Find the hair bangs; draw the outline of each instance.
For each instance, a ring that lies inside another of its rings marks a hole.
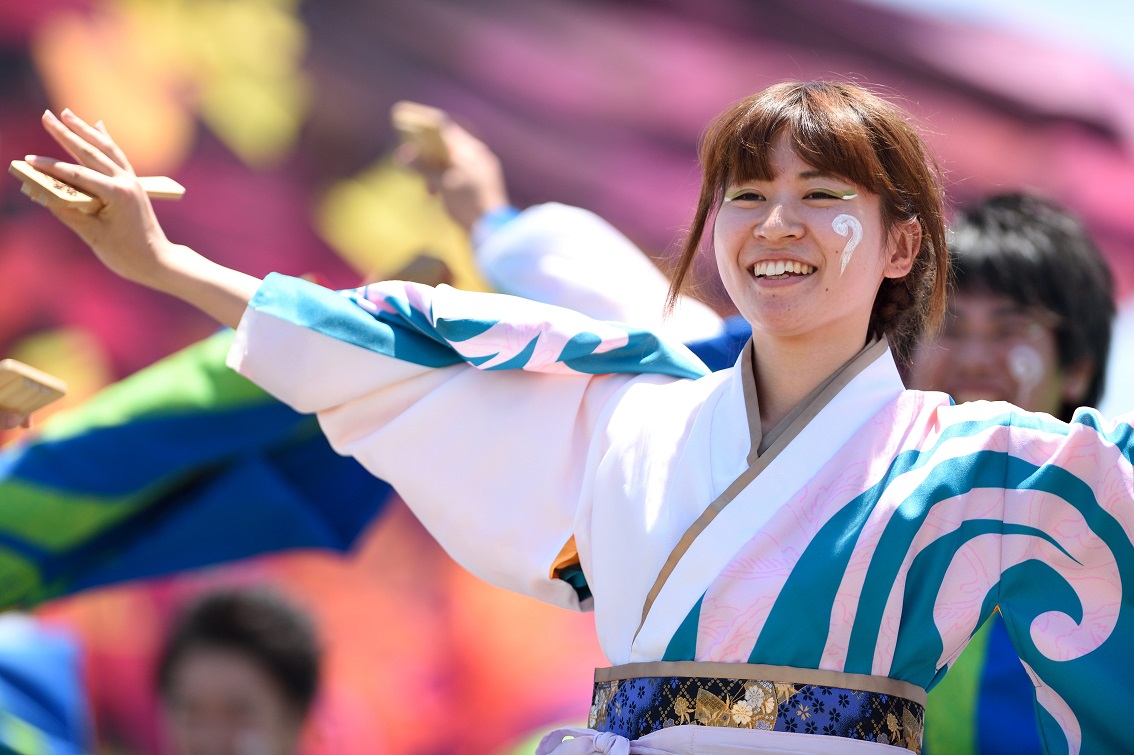
[[[771,166],[770,151],[777,138],[786,134],[795,153],[816,170],[846,179],[870,192],[882,194],[890,189],[864,117],[848,98],[840,97],[837,89],[805,85],[796,85],[793,91],[777,91],[788,87],[777,86],[728,113],[707,136],[702,146],[702,162],[708,182],[721,193],[728,185],[752,181],[770,181],[775,179]]]

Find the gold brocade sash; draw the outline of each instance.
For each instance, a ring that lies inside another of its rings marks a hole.
[[[899,746],[920,754],[926,690],[901,680],[829,671],[751,664],[676,662],[651,662],[596,669],[594,691],[588,726],[598,731],[609,732],[634,740],[669,726],[688,725],[754,729],[847,738]]]

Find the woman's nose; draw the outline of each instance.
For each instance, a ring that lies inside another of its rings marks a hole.
[[[794,238],[802,235],[803,229],[793,211],[784,203],[780,202],[771,206],[763,221],[754,227],[754,234],[758,237],[773,240],[784,238]]]

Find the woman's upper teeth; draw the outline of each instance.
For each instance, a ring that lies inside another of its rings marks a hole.
[[[769,260],[756,263],[753,268],[753,274],[758,277],[761,276],[775,276],[787,273],[789,274],[806,275],[814,272],[816,268],[808,264],[796,261],[782,260]]]

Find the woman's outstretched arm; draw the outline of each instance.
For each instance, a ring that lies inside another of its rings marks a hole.
[[[225,325],[236,327],[260,283],[259,279],[214,263],[187,247],[169,241],[157,220],[150,202],[125,155],[100,124],[94,128],[66,109],[58,118],[48,110],[42,117],[44,128],[78,164],[67,163],[41,156],[28,156],[27,160],[32,166],[69,184],[94,197],[103,204],[93,215],[68,206],[42,189],[32,189],[32,197],[78,235],[110,270],[129,280],[184,300]]]

